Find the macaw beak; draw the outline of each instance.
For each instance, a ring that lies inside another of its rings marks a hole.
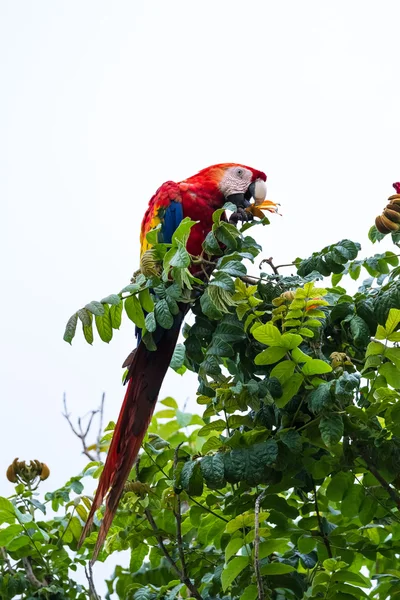
[[[245,208],[251,205],[247,197],[248,189],[246,193],[240,193],[232,194],[226,197],[227,202],[231,202],[237,206],[239,208]]]

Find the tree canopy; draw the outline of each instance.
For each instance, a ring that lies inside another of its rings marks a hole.
[[[150,349],[155,347],[152,335],[158,325],[169,329],[181,303],[190,303],[195,320],[183,328],[184,341],[176,347],[171,367],[184,377],[187,369],[198,374],[197,415],[181,410],[173,398],[164,398],[155,414],[99,559],[122,550],[130,550],[129,566],[118,566],[107,583],[109,597],[137,600],[192,598],[208,600],[303,599],[349,600],[367,597],[382,600],[400,598],[400,475],[400,269],[398,257],[399,233],[392,233],[393,250],[362,259],[360,244],[347,239],[331,244],[307,257],[294,259],[289,277],[269,259],[261,262],[266,268],[256,277],[248,274],[249,265],[260,263],[262,249],[250,233],[269,224],[265,217],[236,227],[223,219],[224,209],[214,212],[214,226],[204,243],[203,256],[190,257],[185,245],[194,222],[184,219],[169,244],[158,244],[156,229],[149,234],[160,269],[149,276],[138,274],[121,292],[87,304],[69,319],[63,339],[72,343],[79,321],[88,344],[93,342],[96,329],[101,341],[110,342],[124,315],[143,331],[143,340]],[[47,473],[41,463],[13,463],[6,475],[16,484],[13,496],[0,499],[0,598],[21,598],[73,599],[97,598],[88,562],[98,534],[94,530],[78,551],[76,546],[92,502],[83,485],[93,490],[102,469],[102,461],[95,459],[61,488],[42,497],[39,484]],[[110,422],[92,449],[106,452],[115,424]],[[80,565],[87,569],[88,588],[74,582],[74,573]],[[383,238],[374,225],[368,234],[373,243]]]

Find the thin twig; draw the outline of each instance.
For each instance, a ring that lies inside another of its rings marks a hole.
[[[4,547],[0,547],[0,552],[8,570],[10,574],[14,574],[16,572],[15,571],[12,567],[11,563],[5,548]]]
[[[88,569],[85,565],[85,574],[89,585],[89,589],[90,599],[93,600],[100,600],[100,596],[97,593],[95,587],[93,576],[92,566],[90,562],[89,561],[89,565]]]
[[[100,461],[100,456],[101,452],[100,448],[101,444],[100,444],[103,432],[103,426],[104,408],[105,398],[105,394],[103,391],[99,413],[99,427],[96,445],[96,450],[97,460]]]
[[[192,596],[198,600],[204,600],[200,594],[197,589],[188,577],[183,574],[178,567],[176,563],[173,559],[165,545],[162,538],[158,532],[158,529],[150,510],[148,508],[145,510],[145,514],[149,523],[153,530],[158,543],[160,549],[171,566],[173,570],[179,578],[181,582],[185,584]]]
[[[189,494],[187,494],[190,500],[192,501],[207,512],[213,515],[219,519],[224,521],[227,523],[230,521],[227,519],[213,511],[213,510],[197,501],[194,497]],[[153,463],[164,476],[169,479],[168,474],[164,471],[162,467],[160,467],[151,455],[143,445],[142,448]],[[138,479],[139,458],[136,464],[136,469],[137,477]]]
[[[78,424],[79,430],[76,429],[71,420],[70,415],[68,412],[66,400],[66,395],[64,392],[63,399],[64,411],[63,415],[67,421],[74,435],[80,439],[82,444],[82,453],[91,461],[100,460],[100,441],[102,433],[105,395],[103,392],[100,408],[90,412],[89,420],[85,430],[83,430],[81,417],[78,418]],[[93,455],[88,449],[88,445],[86,440],[91,428],[93,420],[96,415],[99,415],[99,431],[96,442],[96,455]]]
[[[29,582],[35,587],[39,589],[39,588],[47,587],[48,583],[45,579],[42,583],[38,580],[33,572],[31,563],[29,557],[24,557],[23,556],[22,561],[26,574],[26,576]]]
[[[176,493],[176,508],[174,512],[176,522],[177,538],[177,542],[183,577],[186,578],[188,577],[183,545],[182,530],[181,500],[180,493]],[[179,456],[178,456],[180,445],[181,447],[182,443],[176,447],[174,455],[174,466],[173,464],[174,473],[176,472]]]
[[[295,266],[295,264],[293,263],[284,264],[278,265],[274,265],[272,256],[268,259],[264,259],[260,262],[259,266],[260,270],[263,264],[264,263],[266,263],[270,266],[276,276],[279,274],[279,269],[282,268],[286,267]]]
[[[365,454],[365,453],[361,452],[360,454],[366,463],[367,468],[370,472],[378,481],[381,485],[387,492],[393,501],[396,505],[399,510],[400,508],[400,497],[397,493],[383,477],[378,471],[375,466],[371,464]]]
[[[267,263],[271,268],[274,274],[277,275],[279,274],[278,266],[277,268],[273,263],[273,258],[271,257],[267,259],[263,259],[260,263],[259,266],[260,270],[263,264],[263,263]]]
[[[255,528],[254,551],[254,566],[257,584],[258,594],[258,600],[265,600],[265,593],[262,578],[260,567],[259,554],[260,539],[259,530],[259,521],[260,505],[266,494],[268,490],[264,489],[262,493],[257,497],[255,504]]]
[[[323,530],[322,520],[320,515],[318,501],[317,496],[317,492],[314,480],[312,477],[312,482],[314,497],[315,508],[317,517],[320,534],[322,538],[326,548],[329,558],[332,558],[332,552],[329,541],[326,535]]]

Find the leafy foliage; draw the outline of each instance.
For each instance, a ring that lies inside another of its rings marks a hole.
[[[118,294],[88,304],[69,319],[64,339],[71,342],[79,320],[86,340],[91,344],[94,322],[101,339],[109,343],[124,311],[154,346],[158,327],[169,328],[182,305],[190,303],[195,322],[183,328],[184,343],[177,346],[170,366],[182,374],[188,369],[198,374],[197,402],[201,416],[182,412],[172,398],[166,398],[152,420],[138,463],[132,472],[99,560],[121,550],[130,550],[130,566],[118,566],[107,584],[109,594],[125,600],[200,598],[206,600],[305,599],[348,600],[367,597],[382,600],[400,598],[398,558],[400,551],[400,291],[398,258],[392,251],[359,260],[360,245],[345,239],[305,259],[295,259],[297,274],[288,277],[278,274],[250,278],[246,271],[262,250],[247,230],[258,222],[236,228],[221,218],[224,211],[215,211],[213,231],[207,236],[202,257],[189,256],[185,246],[192,222],[185,220],[170,244],[157,244],[157,231],[149,233],[162,269],[148,276],[141,274]],[[1,597],[7,600],[23,593],[28,597],[86,598],[88,592],[71,580],[70,571],[87,564],[97,536],[94,531],[77,551],[77,543],[92,500],[83,494],[82,479],[99,477],[102,463],[92,461],[80,475],[40,501],[34,490],[18,483],[13,497],[0,499]],[[356,281],[364,268],[368,277],[352,295],[338,284],[345,275]],[[24,560],[28,559],[40,587],[30,582]],[[108,445],[114,427],[109,425],[100,444]],[[50,505],[55,514],[51,519],[43,514]]]

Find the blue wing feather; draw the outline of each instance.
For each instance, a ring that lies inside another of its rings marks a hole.
[[[162,223],[161,232],[162,242],[167,243],[171,243],[173,234],[183,219],[183,210],[182,203],[172,200],[167,208],[166,208]],[[141,340],[141,330],[136,326],[136,331],[137,343],[139,344]]]
[[[183,219],[183,210],[182,203],[172,200],[169,205],[166,209],[161,230],[164,243],[171,243],[173,234]]]

